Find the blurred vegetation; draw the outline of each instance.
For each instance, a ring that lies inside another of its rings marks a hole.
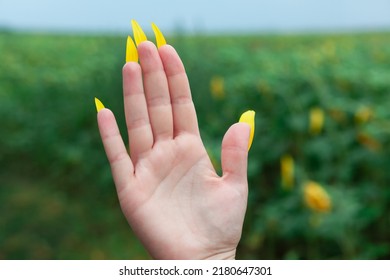
[[[276,36],[178,36],[167,40],[177,48],[183,60],[189,76],[203,139],[215,166],[219,171],[220,143],[225,131],[247,108],[256,110],[256,133],[249,157],[248,179],[250,188],[249,203],[238,258],[249,259],[390,259],[390,33],[376,34]],[[124,61],[125,38],[110,36],[80,36],[7,33],[0,33],[0,117],[1,121],[0,156],[0,259],[144,259],[150,258],[131,231],[120,210],[110,172],[98,133],[93,97],[97,96],[116,113],[121,130],[125,132],[122,101],[121,71]]]

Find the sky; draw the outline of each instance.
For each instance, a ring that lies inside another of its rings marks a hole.
[[[140,0],[136,1],[128,0],[110,0],[106,1],[76,0],[0,0],[0,28],[31,30],[71,32],[81,32],[124,33],[130,31],[130,19],[136,19],[145,31],[150,31],[150,22],[155,22],[165,33],[178,31],[214,33],[263,32],[302,32],[329,31],[334,32],[341,31],[390,30],[390,0],[237,0],[198,0],[194,1],[176,0]]]

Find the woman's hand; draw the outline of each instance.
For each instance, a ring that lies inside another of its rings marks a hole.
[[[131,227],[152,256],[157,259],[233,259],[241,234],[247,202],[247,155],[250,127],[244,123],[237,123],[230,127],[223,140],[221,157],[223,174],[221,178],[216,174],[200,137],[195,110],[185,69],[178,55],[172,46],[165,45],[157,49],[153,43],[147,41],[141,43],[138,47],[140,63],[128,62],[123,69],[123,79],[125,114],[129,139],[130,154],[126,149],[118,129],[113,113],[108,109],[99,110],[98,117],[99,129],[111,168],[122,210]]]

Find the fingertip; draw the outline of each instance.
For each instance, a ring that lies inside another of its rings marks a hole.
[[[247,134],[248,138],[250,136],[251,126],[250,124],[243,122],[238,122],[233,125],[233,126],[237,126],[240,128],[237,128],[243,131],[243,133]]]
[[[164,68],[168,76],[173,76],[177,74],[185,73],[185,68],[183,63],[179,55],[173,46],[166,44],[158,49],[159,53],[160,56],[164,66]]]
[[[108,125],[113,123],[113,120],[115,123],[115,118],[113,113],[110,109],[106,108],[102,108],[97,114],[97,118],[98,122],[100,128],[106,127]]]
[[[109,113],[107,112],[111,112],[111,113],[113,112],[109,109],[107,108],[103,108],[99,110],[98,115],[104,115]]]
[[[123,67],[122,70],[123,74],[128,74],[132,72],[137,71],[140,67],[140,66],[137,62],[129,61],[131,62],[126,62]]]
[[[159,49],[160,52],[167,52],[167,51],[175,54],[177,53],[174,47],[171,45],[167,43],[167,44],[161,46]]]
[[[243,144],[246,143],[247,151],[249,151],[250,147],[252,144],[251,136],[252,130],[252,126],[250,124],[246,123],[238,123],[243,131],[243,136],[245,136],[243,140]],[[249,148],[248,146],[249,143]]]
[[[137,48],[138,48],[139,55],[145,55],[145,53],[149,53],[153,51],[157,50],[157,47],[153,42],[149,41],[143,41],[143,42],[139,44]]]
[[[124,95],[130,95],[132,92],[137,91],[141,91],[142,87],[142,72],[140,64],[139,64],[135,62],[128,62],[123,66],[122,71],[123,85]]]
[[[166,44],[162,46],[158,48],[158,49],[160,56],[178,56],[178,54],[176,50],[172,45]]]
[[[247,150],[249,138],[250,138],[251,126],[247,123],[241,122],[237,122],[239,123],[236,123],[231,126],[226,134],[227,135],[228,133],[234,135],[234,137],[229,137],[229,141],[228,144],[232,146],[235,146],[240,148],[244,148]]]
[[[138,47],[139,58],[140,66],[142,69],[143,74],[150,73],[148,72],[154,71],[157,69],[162,69],[163,67],[161,62],[161,58],[159,54],[158,50],[155,44],[149,41],[143,41]]]

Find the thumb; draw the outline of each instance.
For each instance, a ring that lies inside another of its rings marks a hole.
[[[221,160],[223,175],[227,180],[231,180],[243,182],[246,182],[247,178],[247,166],[248,144],[250,136],[250,132],[251,128],[247,123],[236,123],[229,128],[224,137],[222,143]]]

